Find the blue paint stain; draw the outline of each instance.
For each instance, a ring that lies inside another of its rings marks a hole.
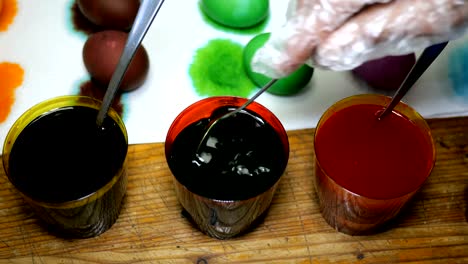
[[[66,6],[66,9],[64,13],[66,17],[66,22],[67,20],[66,26],[67,30],[71,35],[79,37],[81,39],[86,40],[88,34],[86,32],[80,31],[77,28],[76,21],[75,23],[78,8],[75,0],[70,0]]]
[[[73,83],[72,90],[71,94],[75,95],[79,95],[82,84],[89,80],[89,76],[88,76],[75,80]]]
[[[464,43],[464,44],[452,50],[449,54],[449,67],[448,72],[451,83],[454,90],[457,95],[462,97],[468,101],[468,43]]]
[[[120,114],[121,117],[123,122],[127,122],[129,114],[128,111],[129,113],[130,107],[129,109],[128,97],[127,93],[122,93],[120,99],[120,101],[123,106],[122,112]]]

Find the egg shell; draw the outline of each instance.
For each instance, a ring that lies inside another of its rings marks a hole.
[[[234,28],[244,28],[251,27],[261,22],[267,18],[269,14],[269,0],[201,0],[201,8],[206,15],[213,20],[222,25]]]
[[[108,84],[117,65],[124,48],[128,35],[126,32],[110,30],[102,31],[90,35],[84,45],[82,53],[84,64],[92,79],[97,82],[106,87]],[[149,68],[149,57],[144,47],[141,44],[129,66],[119,88],[124,91],[130,91],[135,89],[142,85],[146,79]]]
[[[3,8],[3,0],[0,0],[0,16]]]
[[[140,4],[140,0],[77,0],[78,7],[82,14],[91,22],[106,29],[127,30],[131,27],[138,11]]]
[[[407,55],[395,56],[388,56],[378,59],[369,61],[352,70],[353,74],[365,82],[371,87],[378,90],[397,90],[414,65],[416,60],[416,55],[412,53]]]
[[[270,93],[278,95],[292,95],[297,93],[303,89],[311,80],[314,70],[313,68],[307,65],[303,64],[289,75],[279,80],[266,91]],[[264,75],[253,71],[251,65],[252,60],[257,50],[265,44],[270,37],[270,33],[262,33],[251,39],[244,49],[243,56],[244,68],[247,74],[255,84],[261,87],[268,83],[272,79]]]

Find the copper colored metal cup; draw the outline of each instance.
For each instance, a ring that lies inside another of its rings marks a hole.
[[[318,195],[320,208],[322,214],[327,223],[337,231],[352,235],[362,235],[371,234],[377,232],[387,224],[392,219],[396,217],[401,210],[421,187],[424,182],[430,174],[435,163],[435,148],[429,126],[421,116],[413,109],[409,106],[401,102],[393,109],[406,117],[420,130],[428,149],[432,150],[429,162],[431,165],[420,185],[405,194],[385,199],[380,199],[370,198],[351,191],[337,183],[334,179],[341,175],[330,175],[321,163],[322,157],[322,153],[315,147],[323,124],[333,117],[333,114],[348,107],[361,104],[372,104],[382,106],[386,106],[391,98],[381,95],[356,95],[344,99],[331,106],[322,116],[317,126],[314,139],[315,155],[315,188]],[[378,171],[376,171],[374,176],[378,177]],[[339,163],[334,166],[340,166]]]

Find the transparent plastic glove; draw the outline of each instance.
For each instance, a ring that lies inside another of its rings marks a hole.
[[[352,69],[369,60],[391,55],[400,55],[418,51],[430,45],[456,38],[467,31],[468,21],[468,0],[391,0],[387,1],[343,0],[291,0],[287,14],[287,20],[284,26],[271,34],[269,41],[255,55],[252,62],[253,70],[274,78],[284,77],[305,63],[317,67],[339,71]]]

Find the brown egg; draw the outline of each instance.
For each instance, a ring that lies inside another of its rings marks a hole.
[[[1,12],[3,7],[3,0],[0,0],[0,14],[1,16]]]
[[[124,48],[128,35],[126,32],[110,30],[107,30],[91,34],[84,45],[82,54],[85,67],[91,76],[93,80],[106,87],[108,84],[117,65]],[[129,66],[120,86],[120,89],[124,91],[131,91],[141,86],[146,79],[149,68],[149,60],[148,55],[144,47],[141,45],[138,49],[132,61]]]
[[[81,13],[91,22],[99,26],[101,26],[107,29],[128,30],[132,25],[138,11],[140,4],[140,0],[76,0]]]

